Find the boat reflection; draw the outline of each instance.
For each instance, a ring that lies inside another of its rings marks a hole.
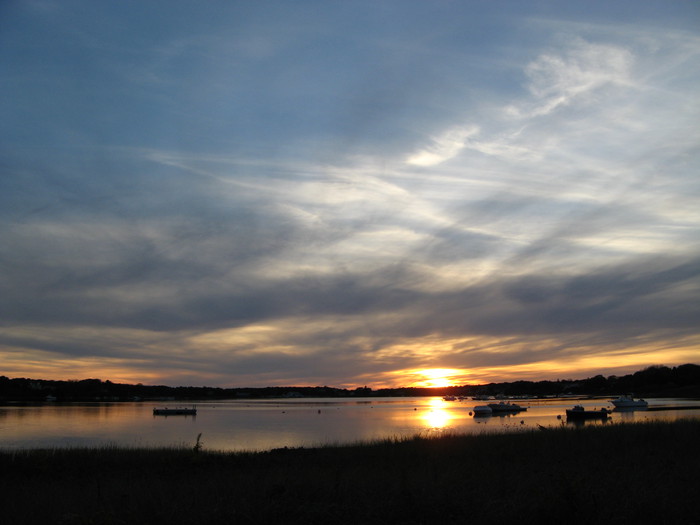
[[[612,424],[612,420],[610,418],[586,419],[579,419],[575,418],[573,419],[566,419],[566,425],[570,427],[578,428],[582,428],[585,426],[592,426]]]
[[[616,407],[612,409],[612,412],[617,413],[626,414],[624,413],[628,414],[632,413],[636,411],[644,411],[648,410],[648,407],[644,406],[642,407]]]

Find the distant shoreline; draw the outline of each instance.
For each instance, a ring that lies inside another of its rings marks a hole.
[[[351,389],[322,386],[298,386],[238,387],[234,388],[123,384],[97,379],[69,380],[49,380],[0,377],[0,402],[15,401],[41,401],[49,399],[53,401],[161,401],[166,400],[183,401],[194,400],[301,398],[336,398],[456,396],[469,396],[482,395],[511,397],[524,396],[543,398],[553,396],[610,397],[633,393],[637,396],[654,397],[700,398],[700,365],[690,363],[670,368],[665,366],[653,366],[625,376],[596,376],[584,379],[566,379],[534,381],[522,381],[427,388],[419,387],[405,387],[373,389],[367,386]]]
[[[617,424],[576,429],[558,428],[513,434],[474,435],[397,439],[345,446],[287,449],[252,453],[207,451],[195,442],[190,447],[151,449],[118,447],[0,451],[0,489],[7,503],[2,512],[11,523],[270,523],[506,523],[565,522],[570,523],[689,523],[696,516],[697,474],[700,470],[700,420],[686,419],[675,422]]]
[[[419,395],[399,395],[393,396],[385,395],[354,397],[356,396],[319,396],[309,395],[295,397],[283,396],[266,396],[206,398],[174,397],[134,398],[89,397],[62,399],[52,397],[39,399],[6,399],[0,398],[0,406],[35,406],[56,405],[78,403],[130,403],[149,404],[155,407],[175,403],[179,403],[186,407],[195,404],[201,404],[225,402],[244,402],[248,401],[267,402],[314,403],[319,400],[334,400],[327,402],[350,403],[365,403],[373,400],[411,398],[444,397],[441,393],[428,393]],[[469,396],[454,401],[455,405],[467,403],[483,403],[497,401],[540,402],[564,400],[573,402],[591,400],[612,400],[624,394],[617,393],[604,395],[583,395],[539,396],[510,396],[496,397],[492,396],[486,400],[477,400]],[[686,392],[682,395],[677,393],[645,395],[636,397],[648,399],[675,399],[696,400],[700,403],[700,391],[692,394]]]

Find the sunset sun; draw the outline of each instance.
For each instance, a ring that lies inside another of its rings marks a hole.
[[[460,370],[454,369],[435,368],[433,369],[424,369],[416,372],[417,377],[416,386],[427,387],[443,387],[456,386],[459,382]]]

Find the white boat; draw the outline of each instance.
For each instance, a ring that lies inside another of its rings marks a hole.
[[[649,403],[642,399],[635,400],[632,396],[623,395],[611,401],[612,404],[617,408],[647,408]]]
[[[445,401],[455,401],[457,400],[457,396],[447,395],[443,397],[444,402]]]
[[[491,403],[487,405],[490,407],[494,413],[514,412],[518,412],[527,410],[527,408],[513,403],[500,401],[502,402],[496,403]]]
[[[473,409],[474,416],[483,416],[492,415],[493,411],[491,407],[487,405],[482,405],[480,406],[475,406]]]

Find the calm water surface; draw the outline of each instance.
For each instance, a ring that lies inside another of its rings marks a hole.
[[[464,401],[444,401],[440,398],[304,399],[204,401],[184,404],[175,402],[55,403],[32,405],[0,405],[0,449],[17,449],[115,445],[124,446],[193,446],[200,432],[205,450],[256,451],[278,448],[350,443],[395,437],[492,432],[511,432],[528,431],[539,426],[552,427],[566,424],[565,410],[579,403],[588,408],[612,407],[608,400],[573,400],[569,399],[517,400],[527,411],[505,416],[473,417],[470,413],[474,406],[486,402]],[[700,399],[649,399],[649,410],[613,413],[609,422],[591,421],[585,425],[616,424],[623,422],[700,418]],[[153,407],[173,407],[197,405],[197,416],[152,416]]]

